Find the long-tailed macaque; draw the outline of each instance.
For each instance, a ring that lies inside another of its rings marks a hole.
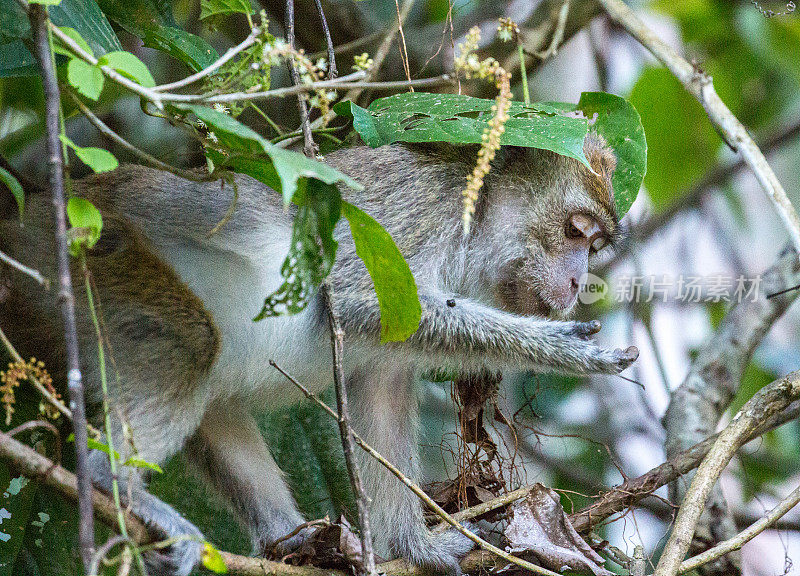
[[[301,398],[292,385],[267,363],[270,359],[317,392],[333,380],[326,306],[319,296],[300,314],[252,322],[265,297],[281,284],[280,268],[289,246],[293,212],[283,208],[279,194],[248,177],[238,176],[238,199],[232,217],[214,234],[208,235],[230,209],[231,189],[218,183],[199,183],[140,166],[123,166],[113,172],[74,182],[74,192],[91,200],[104,214],[102,239],[87,254],[102,309],[107,351],[120,378],[111,377],[116,449],[129,453],[118,415],[128,421],[139,457],[161,464],[182,449],[199,472],[222,494],[251,533],[256,554],[304,522],[253,417],[252,410],[266,410]],[[357,255],[345,221],[336,226],[339,251],[329,279],[334,310],[346,332],[345,359],[355,428],[368,442],[413,479],[420,475],[416,433],[418,408],[413,384],[419,372],[436,368],[618,373],[637,359],[637,349],[603,349],[589,340],[600,324],[564,320],[575,305],[581,279],[596,252],[620,233],[610,181],[616,159],[600,139],[589,135],[584,146],[593,171],[571,159],[541,150],[501,148],[483,188],[470,235],[463,235],[461,191],[475,160],[474,148],[447,146],[354,147],[330,154],[325,161],[364,184],[363,191],[342,190],[345,198],[373,216],[390,232],[414,273],[423,310],[419,330],[404,343],[379,344],[380,314],[370,277]],[[420,501],[396,479],[373,462],[364,462],[366,485],[372,496],[371,519],[379,555],[399,555],[437,572],[458,573],[459,559],[472,544],[456,532],[433,535],[424,525]],[[64,374],[64,348],[55,290],[46,291],[22,274],[6,269],[3,275],[12,282],[0,307],[0,325],[24,354],[44,359],[56,378]],[[0,250],[56,279],[51,206],[44,194],[30,194],[22,228],[10,206],[0,223]],[[134,512],[168,535],[201,534],[173,508],[146,492],[142,478],[127,469],[120,479]],[[200,545],[186,538],[167,549],[146,554],[153,575],[187,575],[199,560]],[[90,401],[100,401],[96,338],[81,291],[77,289],[82,368]],[[111,480],[107,454],[91,453],[94,485],[108,491]],[[288,551],[306,536],[301,533],[280,545]]]

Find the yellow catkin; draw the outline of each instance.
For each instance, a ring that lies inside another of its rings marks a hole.
[[[491,162],[500,146],[500,139],[505,130],[505,124],[509,117],[512,95],[510,85],[511,75],[493,58],[479,59],[474,53],[480,41],[480,29],[474,26],[467,35],[464,42],[459,45],[459,54],[454,60],[456,69],[464,74],[468,78],[492,79],[499,92],[492,107],[493,117],[489,120],[481,138],[481,146],[475,168],[467,178],[467,185],[463,192],[463,211],[462,218],[465,235],[469,234],[480,190],[491,167]]]
[[[20,361],[9,363],[7,369],[0,372],[0,402],[5,410],[5,424],[9,426],[14,412],[15,394],[15,389],[19,387],[21,382],[33,378],[37,380],[56,398],[60,398],[52,383],[52,379],[47,371],[43,362],[32,357],[28,362]],[[55,408],[46,403],[42,403],[39,410],[46,416],[52,419],[58,418],[59,413]]]

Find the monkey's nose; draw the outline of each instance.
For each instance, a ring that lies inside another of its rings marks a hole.
[[[579,283],[577,279],[573,277],[572,279],[571,277],[570,289],[573,296],[577,294],[580,288]]]

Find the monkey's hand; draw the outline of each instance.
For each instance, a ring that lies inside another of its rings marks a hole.
[[[602,348],[589,339],[600,330],[600,322],[556,321],[538,317],[516,315],[490,307],[476,301],[435,292],[426,293],[421,290],[420,295],[423,311],[419,330],[408,340],[433,356],[433,364],[446,365],[448,360],[456,360],[461,368],[473,361],[502,368],[515,365],[527,369],[546,371],[552,370],[576,374],[595,373],[616,374],[626,368],[638,358],[638,348],[631,346],[624,350]]]
[[[564,352],[562,364],[553,367],[572,372],[579,373],[595,372],[611,374],[616,374],[627,368],[638,358],[639,352],[637,347],[631,346],[625,349],[611,349],[600,347],[590,340],[590,336],[597,333],[601,328],[600,322],[595,320],[586,322],[551,322],[555,335],[554,341],[560,341]]]

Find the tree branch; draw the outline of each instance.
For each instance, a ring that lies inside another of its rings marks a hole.
[[[94,548],[94,523],[91,494],[91,479],[88,461],[87,423],[85,411],[83,382],[80,366],[75,308],[75,301],[70,273],[65,206],[63,149],[59,137],[61,132],[60,109],[60,98],[48,30],[52,28],[45,5],[34,4],[28,7],[35,49],[40,68],[45,99],[45,118],[50,185],[56,225],[56,244],[59,287],[58,295],[64,326],[67,363],[67,381],[75,440],[79,521],[79,542],[84,571],[89,571]]]
[[[672,531],[653,576],[675,576],[678,572],[692,540],[698,520],[703,512],[707,500],[716,481],[735,453],[762,424],[764,420],[783,410],[800,397],[800,372],[793,372],[784,378],[767,385],[754,395],[734,417],[729,425],[720,433],[708,454],[698,469],[681,505]]]
[[[364,562],[364,573],[372,576],[377,574],[375,564],[369,516],[369,497],[364,490],[357,461],[354,454],[353,437],[350,421],[348,402],[347,383],[344,373],[343,364],[343,352],[344,332],[334,312],[329,287],[326,283],[321,288],[327,310],[330,333],[334,373],[334,381],[337,403],[338,415],[337,420],[339,428],[345,461],[352,490],[355,496],[358,511],[362,551]]]
[[[701,103],[714,126],[732,149],[740,153],[742,158],[753,171],[765,192],[784,224],[796,249],[800,252],[800,218],[788,198],[782,186],[760,150],[744,127],[719,97],[714,88],[711,77],[698,67],[689,63],[672,48],[655,35],[622,0],[599,0],[610,17],[621,25],[659,60],[663,63],[694,97]]]

